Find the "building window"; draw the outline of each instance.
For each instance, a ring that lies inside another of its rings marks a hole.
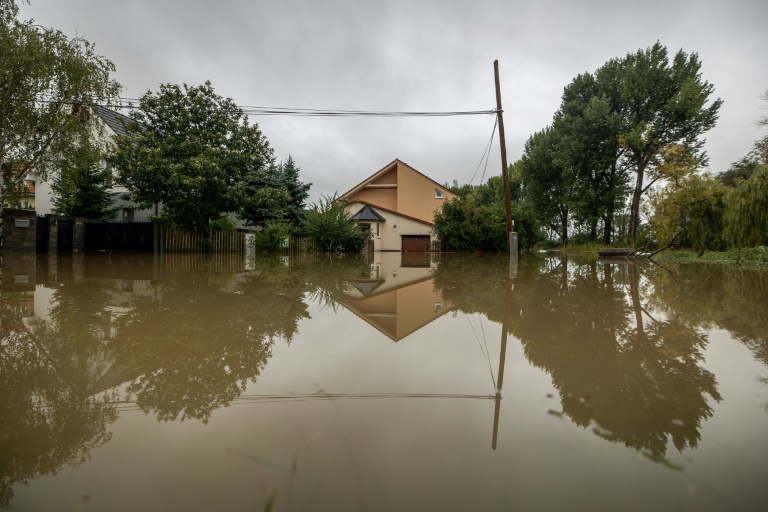
[[[376,223],[376,236],[379,237],[380,235],[380,223]]]
[[[441,191],[437,189],[435,189],[435,198],[438,199],[442,199],[443,197],[443,195]]]
[[[443,304],[441,303],[434,303],[434,310],[435,312],[439,312],[442,310],[443,306]]]
[[[130,208],[123,208],[122,211],[122,222],[133,222],[134,220],[134,209]]]

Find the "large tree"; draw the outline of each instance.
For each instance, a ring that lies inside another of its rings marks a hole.
[[[140,98],[137,109],[130,114],[135,123],[125,126],[129,136],[118,138],[108,159],[118,171],[119,181],[124,184],[140,206],[147,208],[160,202],[164,206],[160,218],[185,228],[210,235],[210,223],[226,213],[239,211],[246,195],[246,184],[263,177],[273,160],[273,152],[257,124],[250,124],[245,114],[231,99],[218,96],[210,82],[198,86],[161,84],[158,93],[149,91]]]
[[[286,222],[294,226],[298,226],[305,214],[305,202],[309,195],[310,183],[304,183],[300,181],[299,173],[300,169],[290,155],[288,159],[278,164],[274,163],[263,173],[253,175],[245,184],[245,196],[239,216],[252,225],[262,226],[269,221]]]
[[[615,213],[623,207],[627,191],[627,172],[618,160],[623,151],[615,134],[621,126],[621,117],[615,106],[615,96],[612,92],[611,72],[615,73],[615,66],[606,66],[599,78],[587,73],[579,75],[564,89],[561,107],[555,115],[553,127],[559,134],[560,139],[558,157],[572,192],[567,199],[575,221],[586,227],[592,240],[596,240],[598,224],[602,222],[603,233],[602,238],[604,244],[612,243],[613,220]]]
[[[0,0],[0,175],[0,240],[2,240],[2,204],[5,197],[5,184],[15,187],[32,171],[38,172],[41,179],[45,179],[57,169],[57,165],[90,137],[98,135],[84,105],[90,103],[108,103],[117,96],[120,90],[120,85],[109,77],[116,70],[110,61],[95,53],[93,44],[79,37],[71,39],[59,30],[41,27],[32,20],[22,21],[18,19],[18,6],[16,0]]]
[[[708,81],[702,80],[700,72],[701,64],[696,53],[687,54],[680,49],[670,64],[666,47],[657,42],[652,47],[629,54],[619,62],[620,68],[619,104],[623,127],[618,135],[620,144],[626,149],[622,157],[628,168],[635,173],[635,183],[631,198],[628,242],[633,242],[638,228],[641,197],[655,181],[663,177],[658,171],[665,150],[672,146],[682,145],[702,163],[706,162],[701,135],[715,125],[722,100],[717,99],[708,104],[714,88]],[[650,173],[650,181],[645,183],[646,173]]]
[[[519,167],[524,185],[524,195],[531,203],[533,210],[541,225],[556,233],[565,244],[568,240],[568,232],[570,216],[569,205],[570,196],[573,192],[568,176],[563,167],[561,144],[562,140],[560,130],[550,126],[534,134],[526,141],[524,153],[519,163],[514,163]]]

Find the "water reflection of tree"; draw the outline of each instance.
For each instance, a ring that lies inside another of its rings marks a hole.
[[[104,393],[92,396],[91,389],[94,368],[99,365],[100,331],[93,323],[99,320],[89,313],[93,301],[81,300],[75,312],[57,306],[73,299],[82,290],[73,285],[57,289],[54,297],[57,302],[47,320],[40,322],[28,329],[22,322],[17,308],[2,307],[2,341],[0,348],[0,506],[8,505],[13,495],[13,486],[44,475],[56,474],[64,465],[78,465],[89,458],[90,450],[105,443],[111,436],[106,427],[117,418],[114,402],[114,394]]]
[[[217,275],[202,270],[167,276],[157,286],[157,295],[134,297],[126,314],[120,318],[114,344],[119,361],[140,376],[128,386],[128,392],[135,396],[136,404],[146,411],[155,410],[160,420],[195,418],[207,421],[214,409],[227,405],[242,392],[249,381],[255,381],[271,355],[272,341],[279,337],[289,340],[296,334],[299,320],[308,316],[303,297],[303,284],[295,274],[258,271],[248,273]]]
[[[748,348],[757,360],[768,366],[768,274],[755,270],[748,270],[730,267],[688,265],[683,268],[676,268],[671,272],[660,269],[653,269],[654,294],[648,298],[652,305],[668,314],[675,314],[686,319],[689,324],[704,327],[716,326],[726,330]]]
[[[510,333],[520,339],[529,362],[548,372],[560,394],[563,412],[579,425],[586,427],[597,422],[595,433],[645,452],[654,460],[663,460],[669,440],[680,450],[698,444],[700,423],[712,414],[706,395],[719,400],[714,376],[699,365],[707,339],[702,332],[672,316],[654,317],[644,305],[640,275],[632,265],[571,264],[566,260],[523,259],[516,281],[510,311]],[[445,298],[465,312],[480,312],[500,322],[503,292],[498,289],[505,281],[506,261],[491,261],[492,265],[468,265],[459,273],[454,273],[449,259],[444,259],[435,275],[435,283]]]

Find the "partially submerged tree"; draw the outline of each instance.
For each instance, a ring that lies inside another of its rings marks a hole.
[[[675,55],[670,65],[666,48],[658,42],[651,47],[626,56],[621,62],[620,96],[622,121],[619,143],[627,150],[623,155],[626,165],[635,175],[635,186],[631,197],[628,242],[633,243],[639,225],[640,203],[642,196],[654,182],[663,177],[657,172],[664,150],[674,145],[683,145],[701,164],[706,162],[701,135],[715,125],[722,100],[717,99],[707,105],[714,88],[708,81],[702,80],[700,72],[701,64],[696,53],[687,54],[681,50]],[[645,182],[646,173],[650,173],[650,180]]]
[[[113,196],[110,192],[111,180],[111,169],[104,169],[103,164],[104,147],[100,144],[95,144],[86,140],[70,154],[68,158],[62,160],[52,180],[53,202],[59,215],[66,217],[79,217],[96,221],[104,221],[114,219],[119,208],[114,205]]]
[[[36,171],[43,180],[51,175],[58,164],[90,137],[98,135],[90,118],[82,105],[90,103],[108,103],[117,96],[120,90],[120,85],[109,77],[116,67],[108,60],[96,54],[93,44],[80,37],[71,39],[59,30],[41,27],[32,20],[22,21],[17,19],[18,9],[16,0],[0,0],[0,111],[0,174],[11,174],[0,178],[0,240],[2,240],[2,208],[7,182],[16,187],[29,172]]]
[[[336,196],[323,196],[307,213],[303,226],[304,234],[311,240],[324,252],[358,252],[363,249],[371,233],[359,230],[349,214],[345,209],[343,204],[337,200]]]
[[[543,130],[532,135],[525,144],[525,151],[519,165],[522,178],[525,188],[525,197],[529,199],[535,214],[541,224],[557,234],[564,244],[568,242],[569,213],[569,202],[570,194],[574,192],[570,185],[561,160],[558,155],[560,151],[560,136],[552,127],[548,127]]]
[[[304,216],[305,202],[308,197],[311,184],[301,182],[299,175],[300,168],[296,166],[295,162],[290,155],[287,160],[278,164],[273,164],[263,173],[253,175],[244,185],[245,189],[245,197],[239,215],[251,225],[261,226],[270,221],[284,222],[297,227]]]
[[[494,176],[485,183],[476,187],[470,187],[464,198],[447,201],[435,215],[433,229],[440,240],[442,249],[446,251],[469,252],[479,251],[508,252],[506,228],[503,184],[501,176]],[[518,234],[518,244],[521,249],[528,249],[540,239],[539,231],[535,216],[528,203],[521,200],[518,188],[519,178],[515,163],[510,168],[510,175],[512,216],[515,220],[515,229]]]
[[[116,139],[115,146],[108,159],[119,172],[119,181],[125,185],[141,207],[148,208],[157,203],[163,203],[161,218],[180,226],[210,236],[210,223],[225,213],[238,211],[245,197],[245,183],[264,174],[273,160],[273,154],[268,142],[256,124],[251,125],[242,110],[230,99],[216,95],[210,81],[196,87],[161,84],[157,94],[149,91],[140,98],[138,108],[130,115],[136,122],[125,127],[129,136]]]

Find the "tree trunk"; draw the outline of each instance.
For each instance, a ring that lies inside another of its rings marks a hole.
[[[5,139],[3,131],[0,129],[0,253],[2,253],[4,245],[4,228],[3,219],[5,195],[5,188],[4,155],[5,157],[4,147]],[[0,287],[2,284],[2,270],[0,267]]]
[[[609,210],[604,218],[604,222],[603,243],[605,245],[610,245],[612,241],[612,231],[613,227],[612,225],[613,215],[613,211]]]
[[[565,212],[561,212],[561,226],[562,232],[561,237],[564,245],[568,243],[568,220],[567,209]]]
[[[634,244],[637,231],[639,224],[639,209],[643,186],[644,170],[644,166],[638,166],[636,173],[637,175],[635,187],[632,197],[632,201],[630,207],[630,215],[627,236],[627,241],[630,245]]]

